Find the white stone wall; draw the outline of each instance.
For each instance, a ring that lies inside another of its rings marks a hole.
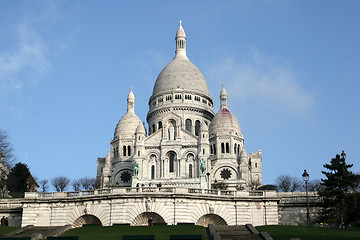
[[[156,188],[146,188],[146,191],[156,191],[154,192],[138,192],[136,188],[112,189],[109,194],[103,194],[100,192],[89,195],[89,191],[81,194],[88,194],[82,197],[80,193],[61,193],[43,196],[37,193],[27,193],[23,209],[22,226],[30,225],[41,226],[62,226],[68,224],[74,225],[77,220],[87,215],[91,215],[99,219],[103,226],[109,226],[122,223],[133,224],[139,224],[134,221],[143,213],[150,213],[159,215],[168,224],[175,224],[184,222],[191,223],[198,223],[199,219],[206,215],[216,216],[224,220],[229,225],[252,223],[253,225],[278,224],[277,203],[278,199],[276,199],[275,194],[267,193],[267,195],[251,196],[245,192],[240,193],[227,191],[227,192],[216,191],[206,192],[206,190],[196,189],[191,190],[170,188],[166,190],[168,192],[161,192]]]

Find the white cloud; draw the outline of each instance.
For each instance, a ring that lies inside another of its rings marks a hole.
[[[38,15],[42,17],[33,18],[31,14],[25,14],[22,20],[13,26],[13,28],[7,28],[14,30],[5,34],[8,36],[16,36],[8,48],[2,48],[0,54],[0,93],[12,89],[18,89],[22,88],[28,84],[35,83],[44,72],[46,72],[50,65],[48,58],[48,50],[39,30],[36,29],[36,25],[43,21],[46,21],[45,16],[48,14]],[[44,10],[46,13],[48,10]]]
[[[314,103],[313,97],[302,89],[299,81],[294,73],[285,61],[274,58],[268,58],[262,55],[257,51],[252,49],[249,57],[245,62],[241,62],[234,57],[220,58],[214,67],[210,67],[209,74],[214,81],[223,81],[232,99],[244,101],[261,101],[268,107],[272,107],[275,109],[281,109],[295,113],[301,114],[309,112],[312,108]]]

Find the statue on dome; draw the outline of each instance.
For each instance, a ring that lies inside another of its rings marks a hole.
[[[200,165],[201,173],[204,174],[205,174],[206,170],[206,164],[204,159],[202,158],[200,161]]]

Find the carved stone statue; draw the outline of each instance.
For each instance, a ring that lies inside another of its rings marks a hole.
[[[176,138],[174,137],[175,133],[174,135],[175,130],[173,125],[171,123],[168,129],[169,133],[169,140],[173,140]]]

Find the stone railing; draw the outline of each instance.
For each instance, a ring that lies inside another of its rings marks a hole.
[[[218,190],[214,189],[183,188],[178,187],[127,187],[123,188],[116,188],[100,189],[84,191],[60,192],[47,193],[39,192],[29,192],[25,193],[25,199],[48,199],[71,198],[76,198],[96,196],[105,195],[120,195],[127,194],[134,195],[141,194],[145,195],[150,194],[166,195],[173,194],[181,194],[190,195],[205,196],[203,195],[211,196],[234,197],[254,198],[269,197],[278,197],[275,191],[255,191],[251,192],[243,191]]]
[[[277,194],[280,199],[280,204],[283,203],[285,204],[290,203],[306,203],[307,199],[306,194],[306,192],[283,192]],[[321,202],[321,198],[318,194],[317,192],[308,192],[308,201],[312,203],[319,202]]]
[[[0,201],[0,209],[9,209],[20,208],[22,207],[22,203],[18,200],[7,199],[5,200]]]

